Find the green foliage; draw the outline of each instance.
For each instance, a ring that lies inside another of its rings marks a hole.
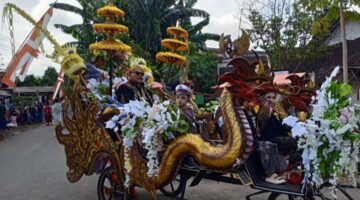
[[[32,74],[26,76],[23,82],[17,77],[16,78],[16,83],[17,87],[25,87],[44,86],[54,86],[56,82],[58,75],[58,74],[55,68],[51,67],[48,67],[45,71],[44,75],[41,77],[37,77]]]
[[[207,51],[197,51],[194,45],[190,44],[190,49],[191,47],[190,53],[188,57],[190,67],[189,68],[189,79],[193,81],[195,91],[203,93],[210,93],[215,92],[210,87],[216,85],[217,77],[216,78],[217,60],[217,56],[213,52]],[[180,74],[181,72],[181,68],[177,68],[167,65],[163,65],[160,71],[164,78],[167,83],[171,82],[175,80],[179,79]],[[168,77],[170,73],[170,79]]]
[[[319,169],[322,175],[322,176],[326,176],[326,161],[325,157],[323,153],[325,149],[328,145],[327,145],[323,145],[319,147],[317,152],[317,156],[320,160],[319,165]],[[325,142],[323,143],[325,144]]]
[[[174,25],[179,18],[182,22],[182,26],[189,31],[189,38],[192,43],[191,53],[189,57],[190,63],[190,72],[189,76],[194,79],[195,87],[195,91],[206,92],[212,92],[209,88],[216,83],[216,78],[215,74],[217,59],[215,55],[204,50],[206,49],[205,41],[209,39],[218,40],[219,36],[215,34],[202,33],[202,29],[208,24],[210,15],[206,12],[202,10],[193,8],[198,0],[153,0],[147,1],[135,0],[115,0],[114,3],[119,7],[124,10],[126,14],[125,21],[118,21],[129,27],[130,37],[125,35],[117,35],[116,37],[132,47],[134,55],[142,57],[146,59],[149,65],[155,65],[155,54],[161,50],[160,40],[167,37],[166,28]],[[83,0],[77,0],[83,8],[81,9],[65,3],[57,3],[53,4],[54,8],[82,15],[83,23],[69,26],[62,24],[54,25],[66,33],[70,34],[77,40],[78,50],[79,54],[86,60],[91,60],[92,56],[90,51],[88,51],[88,46],[92,43],[104,39],[104,36],[92,33],[92,24],[105,21],[96,17],[96,9],[106,4],[107,0],[95,0],[90,2]],[[161,71],[164,79],[168,74],[169,66],[163,65],[162,69],[152,68],[155,71]],[[173,69],[170,74],[172,80],[179,77],[179,70]],[[191,24],[191,17],[200,17],[204,19],[196,24]],[[199,49],[204,51],[199,53]]]
[[[183,0],[179,1],[171,0],[164,0],[160,1],[156,0],[145,1],[137,0],[115,0],[114,3],[119,7],[124,10],[126,14],[125,21],[118,21],[129,27],[130,34],[131,38],[126,36],[119,35],[117,38],[132,46],[135,54],[155,63],[155,55],[161,48],[160,43],[161,39],[167,37],[166,31],[166,27],[175,25],[177,19],[182,19],[184,28],[189,29],[190,38],[198,47],[204,49],[206,39],[218,39],[218,35],[212,34],[205,34],[201,32],[202,28],[209,24],[209,14],[202,10],[192,8],[197,1],[195,0]],[[104,39],[104,36],[94,34],[92,30],[92,24],[105,21],[96,17],[96,9],[106,4],[107,0],[95,0],[91,1],[77,0],[83,9],[64,3],[56,3],[52,4],[55,8],[81,15],[84,23],[72,25],[56,24],[55,26],[64,32],[71,35],[78,40],[78,52],[87,60],[91,60],[92,54],[87,50],[90,44],[100,40]],[[190,17],[201,17],[205,19],[192,26]]]
[[[217,101],[211,101],[207,103],[206,103],[204,107],[200,108],[199,109],[200,112],[208,112],[215,113],[216,109],[219,106],[219,102]]]
[[[65,33],[72,35],[76,39],[78,40],[77,44],[77,48],[78,52],[84,59],[89,61],[92,57],[91,53],[88,49],[89,45],[99,40],[103,39],[103,36],[95,36],[92,29],[92,24],[100,22],[100,21],[96,16],[96,10],[107,2],[107,0],[92,0],[94,1],[77,0],[79,4],[80,4],[82,8],[77,7],[69,4],[63,3],[57,3],[51,4],[54,8],[70,12],[81,15],[84,23],[71,25],[59,24],[55,24],[55,27],[61,29]]]
[[[335,120],[339,115],[339,110],[349,105],[349,99],[348,101],[349,95],[353,94],[352,93],[352,88],[350,85],[346,84],[339,84],[335,82],[332,82],[330,86],[326,88],[326,92],[330,94],[332,99],[336,99],[339,100],[335,103],[330,104],[328,109],[325,113],[324,115],[325,119]]]
[[[48,67],[45,72],[42,78],[41,83],[42,86],[54,86],[56,83],[56,79],[57,81],[58,74],[55,68],[51,67]]]
[[[311,33],[316,36],[323,36],[328,34],[331,23],[339,20],[339,0],[300,0],[300,4],[316,18],[315,22],[312,26],[312,30]],[[351,10],[350,8],[354,6],[360,6],[360,0],[345,0],[347,1],[342,0],[344,7],[344,16],[346,20],[360,21],[360,17],[359,13]]]
[[[36,86],[41,86],[41,83],[42,79],[38,77],[36,77],[32,74],[26,76],[23,82],[22,83],[18,77],[16,77],[16,81],[15,81],[17,86],[20,87],[29,86],[27,87]]]
[[[217,63],[217,57],[214,53],[209,51],[201,52],[195,52],[197,51],[193,52],[189,55],[190,69],[189,76],[190,80],[192,80],[194,84],[194,90],[198,92],[206,93],[210,93],[215,92],[210,88],[215,85],[216,85],[217,79],[216,75]]]
[[[99,84],[96,89],[98,89],[96,90],[100,93],[99,94],[103,95],[107,95],[109,92],[109,87],[103,84]]]
[[[323,55],[327,48],[318,44],[311,35],[311,28],[314,23],[314,16],[310,15],[310,12],[305,11],[300,4],[295,3],[286,7],[289,12],[281,12],[280,14],[276,11],[271,10],[270,13],[266,10],[258,10],[254,9],[250,10],[249,19],[253,26],[249,31],[252,41],[256,41],[260,47],[264,49],[271,57],[272,66],[276,69],[281,69],[285,67],[293,67],[305,61],[311,60]],[[285,5],[281,8],[284,9]]]
[[[161,49],[160,43],[161,39],[167,37],[166,29],[170,26],[174,26],[179,18],[182,22],[182,26],[189,31],[190,40],[197,44],[198,47],[204,47],[206,40],[214,36],[201,33],[202,28],[209,24],[209,14],[202,10],[193,8],[197,0],[179,0],[181,1],[170,0],[154,1],[156,0],[145,1],[135,0],[137,1],[129,0],[123,0],[122,9],[126,10],[127,18],[126,24],[129,28],[131,37],[144,49],[144,51],[150,52],[153,58],[157,52]],[[197,24],[193,25],[190,19],[192,17],[200,17],[204,19]]]
[[[38,97],[32,96],[14,96],[13,95],[12,100],[16,105],[32,105],[37,102],[38,102]]]

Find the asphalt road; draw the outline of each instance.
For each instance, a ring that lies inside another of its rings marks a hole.
[[[53,126],[38,126],[23,130],[13,132],[11,136],[0,142],[0,200],[97,200],[96,191],[97,176],[83,177],[77,184],[69,183],[66,178],[66,170],[65,157],[63,147],[56,140]],[[187,188],[186,198],[193,200],[244,200],[245,196],[256,191],[244,186],[234,185],[209,181],[202,181],[200,185],[193,188]],[[146,200],[151,199],[145,190],[137,188],[137,200]],[[360,189],[348,189],[355,199],[360,199]],[[261,195],[252,199],[256,200],[267,199],[267,195]],[[169,199],[159,193],[158,197],[161,200]],[[338,199],[344,199],[342,195]]]

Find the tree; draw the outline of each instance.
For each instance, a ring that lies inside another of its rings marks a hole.
[[[203,52],[201,51],[194,51],[194,52],[190,54],[189,59],[190,64],[189,77],[193,82],[195,91],[205,93],[211,93],[215,92],[210,88],[215,85],[216,85],[217,81],[217,63],[218,59],[216,55],[212,52],[208,51]]]
[[[55,68],[53,67],[48,67],[45,72],[41,80],[41,85],[44,86],[54,86],[56,82],[58,75],[58,74]]]
[[[206,63],[209,61],[198,59],[191,59],[192,55],[200,57],[200,54],[207,55],[207,58],[211,57],[210,61],[214,62],[210,66],[216,66],[217,60],[210,56],[208,52],[199,52],[199,50],[206,51],[205,41],[209,39],[219,40],[219,36],[215,34],[202,33],[202,29],[208,24],[210,15],[205,11],[193,8],[198,0],[150,0],[146,1],[140,0],[113,0],[117,6],[125,11],[126,15],[125,19],[122,23],[129,27],[130,37],[122,35],[116,36],[120,39],[132,47],[135,55],[143,57],[147,60],[149,64],[155,64],[155,54],[162,49],[160,43],[163,38],[167,37],[166,29],[170,26],[174,26],[179,18],[182,22],[182,26],[189,31],[189,38],[193,45],[190,55],[190,68],[194,70],[193,64],[199,70],[201,65],[200,61]],[[88,50],[88,46],[95,41],[103,39],[102,36],[93,34],[91,27],[93,23],[97,23],[104,20],[98,19],[95,14],[96,9],[106,4],[107,0],[94,0],[90,2],[83,0],[76,0],[82,5],[83,9],[64,3],[56,3],[52,5],[56,8],[75,13],[81,15],[84,23],[70,26],[59,24],[55,25],[66,33],[70,34],[78,40],[78,46],[79,52],[85,59],[89,59],[91,56]],[[204,19],[196,24],[191,24],[191,17],[200,17]],[[193,73],[199,76],[192,76],[198,80],[207,80],[199,73]],[[215,74],[211,74],[211,76],[215,78]]]
[[[175,24],[178,19],[183,19],[185,26],[185,21],[190,33],[190,39],[195,41],[199,46],[203,47],[206,40],[210,38],[218,39],[218,35],[206,34],[202,34],[201,29],[209,23],[209,14],[205,11],[192,8],[198,0],[151,0],[147,1],[137,0],[115,0],[114,3],[119,7],[125,11],[126,15],[125,19],[122,23],[129,27],[130,34],[130,38],[125,36],[118,37],[127,41],[133,48],[138,50],[139,56],[143,56],[154,62],[155,55],[161,48],[160,43],[161,39],[166,37],[166,28]],[[103,21],[103,19],[98,19],[95,14],[97,9],[106,4],[107,0],[95,0],[91,1],[81,0],[77,0],[83,8],[79,8],[65,3],[56,3],[51,5],[55,8],[81,15],[83,19],[83,23],[69,26],[62,24],[56,24],[55,27],[62,29],[65,33],[70,34],[77,40],[78,50],[83,57],[88,60],[91,58],[88,48],[90,44],[96,41],[104,39],[103,36],[95,35],[92,30],[92,24]],[[204,20],[195,25],[191,25],[190,21],[190,17],[203,17]],[[146,52],[150,52],[150,58]]]
[[[25,77],[24,81],[20,81],[20,80],[17,76],[16,79],[16,83],[17,87],[24,87],[43,86],[54,86],[58,76],[58,74],[55,68],[51,67],[48,67],[45,71],[44,75],[41,77],[36,77],[36,76],[32,74],[28,75]]]
[[[218,59],[216,55],[212,52],[208,51],[198,51],[196,45],[190,43],[190,53],[188,57],[188,62],[190,63],[189,78],[194,84],[194,90],[198,92],[207,93],[211,93],[215,92],[210,87],[216,85],[217,79],[217,63]],[[164,75],[164,82],[168,83],[177,82],[179,79],[182,68],[173,69],[175,68],[168,65],[164,65],[160,68],[160,72]]]
[[[40,86],[41,84],[41,78],[37,77],[36,77],[32,74],[26,76],[23,82],[22,83],[18,77],[16,77],[16,85],[19,87],[23,87]]]
[[[130,35],[145,49],[143,50],[150,52],[153,57],[161,48],[160,43],[161,39],[167,37],[166,29],[170,26],[174,26],[179,18],[182,22],[182,26],[189,31],[190,39],[201,46],[204,46],[204,41],[210,38],[214,38],[214,35],[208,34],[201,34],[201,29],[208,24],[210,15],[206,11],[193,8],[197,1],[198,0],[153,0],[147,1],[135,0],[124,0],[125,3],[123,8],[126,10],[128,17],[128,23],[130,31]],[[204,20],[194,25],[191,24],[190,17],[200,17]]]
[[[193,9],[194,6],[197,2],[197,0],[181,0],[176,4],[175,8],[179,10],[191,10],[190,14],[185,13],[181,15],[177,16],[180,18],[178,18],[181,22],[182,26],[189,32],[189,39],[196,48],[203,51],[207,50],[206,43],[204,43],[208,40],[212,40],[219,41],[219,36],[218,34],[208,33],[202,33],[202,29],[209,24],[210,16],[208,13],[202,10],[197,9]],[[204,19],[196,24],[192,24],[192,20],[190,19],[193,17],[200,17]]]
[[[255,42],[270,55],[272,64],[273,67],[279,69],[286,67],[293,67],[295,68],[303,62],[303,61],[316,58],[323,54],[326,50],[325,46],[319,46],[319,45],[311,34],[311,25],[315,22],[312,16],[302,8],[300,4],[292,2],[290,3],[286,0],[271,2],[270,5],[261,7],[261,9],[254,7],[250,7],[250,12],[249,19],[252,24],[252,28],[249,30],[251,39]]]
[[[79,24],[70,25],[60,24],[55,24],[55,27],[60,29],[64,32],[73,36],[78,41],[74,43],[78,46],[77,47],[78,53],[86,60],[91,60],[91,55],[88,49],[89,45],[99,40],[104,39],[100,36],[98,36],[93,33],[92,26],[93,23],[97,23],[101,21],[96,16],[96,10],[107,2],[107,0],[94,0],[90,1],[82,0],[77,0],[82,7],[82,8],[77,7],[66,3],[57,3],[51,4],[54,8],[74,13],[79,15],[83,18],[83,23]]]
[[[346,36],[345,23],[345,19],[360,20],[360,14],[350,8],[354,6],[360,6],[360,0],[319,0],[315,1],[311,0],[300,0],[300,2],[308,11],[312,12],[314,16],[319,16],[312,28],[313,35],[326,34],[328,31],[331,23],[335,21],[340,21],[341,27],[341,33],[343,53],[343,76],[344,84],[348,82],[347,44]]]

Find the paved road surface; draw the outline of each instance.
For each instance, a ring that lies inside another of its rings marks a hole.
[[[0,200],[96,200],[96,188],[97,176],[84,177],[77,183],[73,184],[68,182],[66,178],[66,169],[63,147],[57,141],[55,137],[53,126],[41,126],[39,127],[33,127],[26,130],[18,131],[12,136],[7,138],[3,141],[0,141]],[[251,188],[210,181],[203,181],[198,187],[188,189],[186,195],[187,199],[196,200],[243,200],[247,194],[254,192]],[[146,200],[151,199],[143,189],[137,189],[138,197],[139,200]],[[355,199],[360,199],[360,190],[354,189],[351,192]],[[253,199],[255,200],[267,199],[265,195]],[[169,199],[159,194],[159,200]]]

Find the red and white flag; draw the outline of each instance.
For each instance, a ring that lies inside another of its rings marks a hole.
[[[64,74],[60,68],[60,71],[58,75],[58,76],[54,89],[52,97],[52,100],[55,100],[58,93],[60,90],[60,97],[64,95],[64,94],[61,88],[60,87],[61,85],[64,81]]]
[[[12,59],[7,68],[4,76],[1,81],[5,85],[12,88],[16,87],[15,81],[16,77],[16,74],[19,70],[19,78],[22,82],[25,78],[30,65],[33,59],[37,57],[39,53],[38,49],[40,45],[44,38],[44,35],[38,28],[34,27],[27,40],[19,49],[15,55]],[[53,14],[53,9],[49,8],[48,10],[39,21],[38,23],[43,29],[47,29],[47,26]]]

